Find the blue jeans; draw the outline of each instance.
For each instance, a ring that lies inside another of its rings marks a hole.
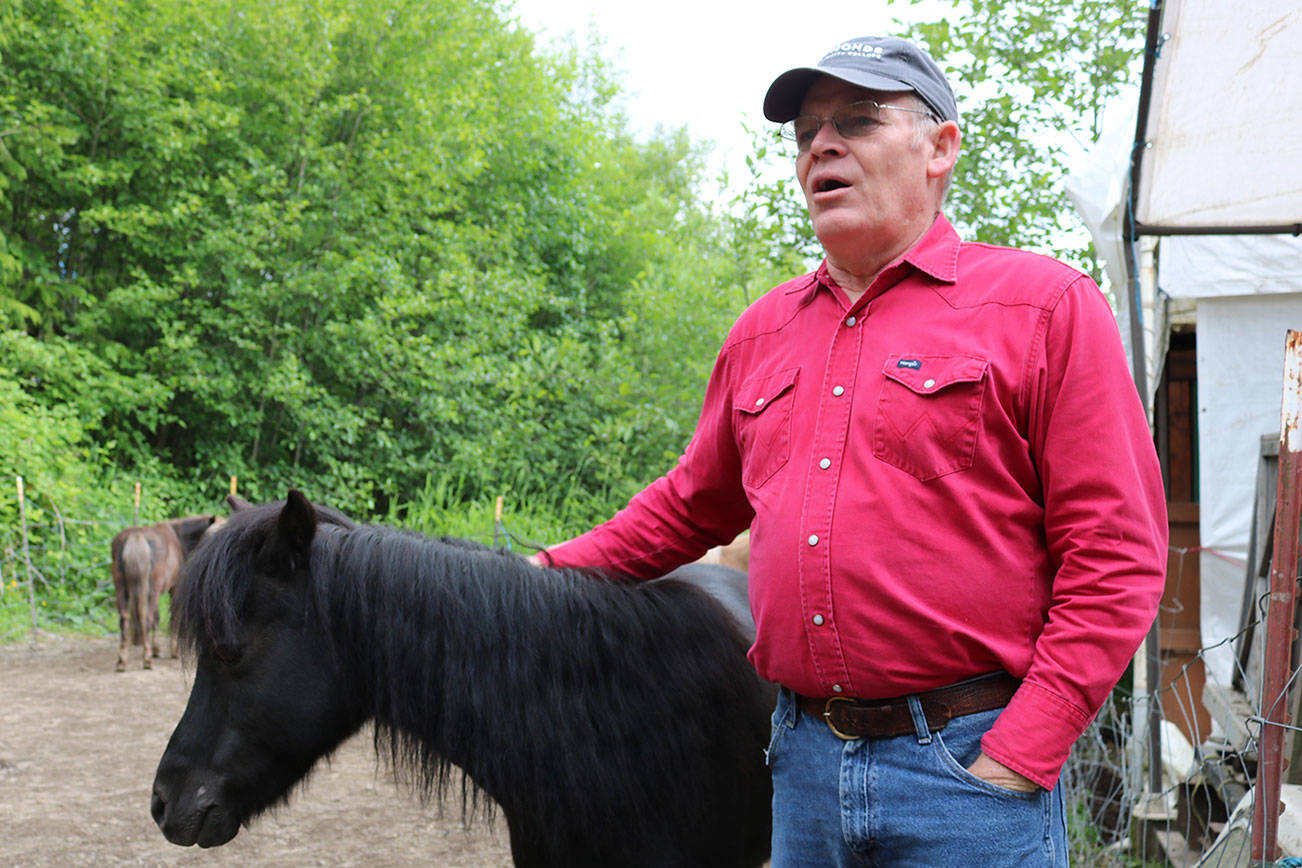
[[[768,757],[774,784],[772,868],[847,868],[851,866],[968,866],[986,868],[1068,865],[1066,825],[1061,785],[1051,792],[1018,793],[984,782],[965,770],[980,752],[980,740],[1002,709],[956,717],[940,732],[928,734],[924,722],[915,734],[890,738],[842,740],[822,720],[800,712],[788,691],[782,690],[775,710]],[[921,707],[911,699],[915,721],[921,720]]]

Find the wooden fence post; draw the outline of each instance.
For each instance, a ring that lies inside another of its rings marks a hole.
[[[60,543],[59,568],[59,584],[61,588],[66,584],[66,578],[68,554],[67,534],[65,520],[57,506],[51,500],[51,507],[55,514],[58,526]]]
[[[23,557],[26,573],[32,622],[32,647],[36,646],[38,638],[38,629],[37,610],[34,592],[34,579],[30,556],[29,541],[25,505],[25,489],[23,477],[17,476],[16,481],[19,507]]]
[[[138,481],[134,485],[134,495],[133,499],[134,507],[134,512],[133,525],[139,526],[140,522],[141,485]]]
[[[504,496],[498,496],[495,503],[494,522],[494,547],[500,546],[502,538],[506,540],[506,548],[510,550],[510,543],[509,536],[506,535],[502,520],[504,499]]]

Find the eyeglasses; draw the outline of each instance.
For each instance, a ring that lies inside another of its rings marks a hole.
[[[837,110],[829,117],[806,115],[798,117],[781,125],[780,132],[783,138],[796,143],[799,153],[807,152],[825,122],[830,121],[840,136],[846,139],[862,138],[870,134],[882,123],[880,116],[882,109],[891,109],[932,116],[931,112],[897,105],[879,103],[873,100],[864,100],[851,103]]]

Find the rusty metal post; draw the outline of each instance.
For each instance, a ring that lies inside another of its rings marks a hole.
[[[1252,858],[1256,861],[1273,861],[1276,857],[1285,727],[1291,724],[1286,694],[1293,667],[1294,626],[1299,568],[1299,536],[1302,525],[1302,333],[1290,330],[1286,338],[1276,516],[1265,639],[1265,654],[1260,706],[1262,725],[1258,748],[1259,762],[1253,818]]]

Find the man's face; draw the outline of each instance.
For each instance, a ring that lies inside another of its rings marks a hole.
[[[915,147],[914,113],[884,108],[880,125],[861,138],[844,139],[829,120],[823,124],[808,150],[797,155],[796,174],[805,196],[815,232],[834,262],[842,250],[870,250],[892,258],[900,254],[927,229],[939,207],[938,187],[928,178],[935,146],[929,139]],[[915,106],[907,94],[870,91],[827,76],[816,81],[803,99],[800,114],[830,117],[836,110],[858,100],[873,99],[883,105]]]

